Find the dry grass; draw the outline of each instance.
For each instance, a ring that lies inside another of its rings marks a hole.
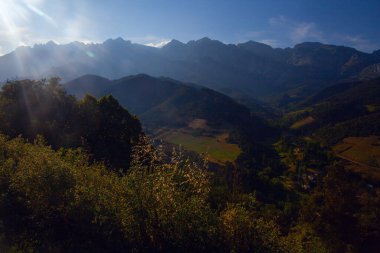
[[[368,137],[351,137],[345,138],[342,142],[338,144],[333,147],[334,152],[340,155],[361,163],[367,164],[368,166],[379,167],[380,163],[380,136],[372,136]]]
[[[198,118],[196,119],[195,119],[188,124],[189,127],[193,129],[206,129],[207,127],[207,120]]]
[[[340,157],[351,163],[347,167],[353,171],[361,174],[368,178],[373,180],[380,181],[380,136],[371,136],[367,137],[350,137],[346,138],[341,142],[333,147],[333,151]]]
[[[289,127],[292,129],[298,129],[306,125],[313,123],[316,120],[313,117],[309,116],[305,118],[294,123]]]

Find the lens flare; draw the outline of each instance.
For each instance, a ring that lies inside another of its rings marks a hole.
[[[87,56],[91,58],[95,58],[95,54],[91,51],[86,51]]]

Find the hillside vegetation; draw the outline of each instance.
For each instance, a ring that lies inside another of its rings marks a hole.
[[[61,147],[68,148],[75,148],[80,147],[90,152],[95,160],[104,162],[113,167],[117,170],[129,166],[131,149],[142,133],[139,120],[122,107],[112,96],[107,96],[98,100],[88,95],[81,100],[67,94],[60,85],[58,79],[37,81],[27,80],[10,82],[4,85],[0,94],[0,131],[10,137],[20,136],[32,142],[39,134],[43,136],[49,145],[56,149]]]
[[[253,113],[246,107],[238,103],[231,98],[220,93],[198,85],[182,83],[168,78],[156,78],[141,74],[134,76],[130,76],[115,80],[105,82],[106,79],[96,76],[87,75],[66,83],[65,86],[70,93],[80,96],[87,93],[92,94],[105,95],[112,94],[125,108],[138,115],[146,132],[150,135],[176,145],[180,145],[190,151],[194,151],[200,154],[206,153],[213,162],[234,162],[240,153],[238,145],[242,145],[242,133],[254,138],[256,142],[260,142],[273,135],[275,131],[268,124],[264,118],[266,113],[261,112],[261,106],[257,107]],[[219,142],[217,137],[221,134],[226,134],[232,137]],[[260,112],[260,116],[256,116],[256,112]],[[166,129],[165,133],[161,132]]]
[[[213,144],[216,149],[208,154],[221,161],[217,166],[207,162],[207,157],[195,156],[175,148],[169,152],[165,142],[152,142],[142,131],[139,119],[131,114],[111,95],[97,98],[86,95],[80,100],[66,93],[57,79],[37,81],[28,80],[7,82],[0,93],[0,243],[0,249],[6,252],[226,252],[319,252],[356,252],[378,252],[380,238],[380,192],[377,182],[361,176],[333,154],[329,146],[323,145],[315,139],[320,129],[369,117],[368,122],[379,113],[367,111],[358,117],[328,118],[322,121],[313,112],[318,105],[311,105],[291,113],[286,121],[269,123],[252,114],[244,107],[216,92],[179,86],[179,90],[208,96],[200,107],[193,106],[190,99],[177,106],[181,111],[210,106],[211,111],[195,110],[185,115],[183,125],[158,128],[156,133],[177,143],[184,142],[200,154]],[[290,130],[291,124],[311,115],[316,120]],[[232,111],[221,112],[213,119],[213,109],[229,105],[237,114]],[[365,131],[379,127],[376,122],[370,126],[361,125]],[[147,76],[137,77],[142,83],[134,87],[143,87]],[[361,139],[359,150],[368,144],[365,139]],[[127,84],[134,84],[136,77],[129,77]],[[161,85],[162,79],[154,79],[150,82]],[[331,124],[317,125],[330,120]],[[351,123],[347,129],[355,129]],[[168,85],[177,85],[170,80]]]
[[[320,141],[325,145],[331,146],[337,143],[346,137],[357,136],[380,135],[379,114],[377,109],[380,99],[380,79],[374,79],[365,81],[357,82],[340,83],[329,87],[305,99],[302,103],[296,104],[297,112],[292,111],[285,115],[283,119],[283,123],[305,135],[309,134]]]

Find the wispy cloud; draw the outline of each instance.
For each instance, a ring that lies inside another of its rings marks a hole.
[[[315,41],[324,42],[326,41],[324,33],[320,30],[317,24],[313,22],[295,21],[284,16],[280,15],[281,16],[271,17],[268,20],[268,25],[267,29],[253,31],[249,31],[243,36],[247,39],[250,39],[267,44],[273,47],[283,47],[292,46],[299,43],[307,41]]]
[[[268,20],[268,26],[266,30],[250,31],[243,35],[244,39],[250,39],[270,45],[273,47],[285,47],[308,41],[315,41],[330,44],[335,44],[349,46],[357,49],[361,51],[370,52],[380,48],[380,43],[376,43],[366,38],[362,35],[342,34],[330,33],[322,29],[316,22],[296,21],[287,17],[280,15],[281,16],[271,17]]]
[[[286,16],[279,15],[281,16],[274,17],[270,17],[268,21],[270,25],[274,26],[278,25],[282,25],[285,21],[286,23],[288,19],[286,18],[284,17]]]
[[[380,43],[374,43],[360,35],[359,35],[358,35],[336,34],[338,35],[335,35],[337,41],[341,42],[341,43],[355,48],[361,51],[370,52],[372,51],[380,48]]]
[[[295,26],[291,34],[291,37],[293,41],[298,42],[304,41],[306,39],[315,39],[319,41],[324,41],[323,37],[322,32],[318,31],[317,27],[316,27],[315,23],[300,23]]]
[[[294,43],[298,43],[303,42],[309,40],[316,40],[320,42],[324,42],[325,40],[323,32],[319,29],[316,23],[312,22],[300,22],[292,20],[283,16],[279,16],[277,17],[273,17],[269,18],[268,23],[273,27],[279,29],[283,29],[286,34],[290,40]]]

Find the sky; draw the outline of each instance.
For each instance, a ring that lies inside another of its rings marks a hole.
[[[380,0],[231,0],[0,0],[0,55],[6,54],[19,46],[30,46],[51,41],[62,44],[77,41],[88,43],[99,43],[111,38],[121,37],[136,43],[159,47],[173,39],[185,42],[206,37],[219,40],[225,43],[239,43],[251,40],[265,43],[275,47],[292,47],[296,44],[307,41],[316,41],[324,43],[349,46],[368,53],[380,48]]]

